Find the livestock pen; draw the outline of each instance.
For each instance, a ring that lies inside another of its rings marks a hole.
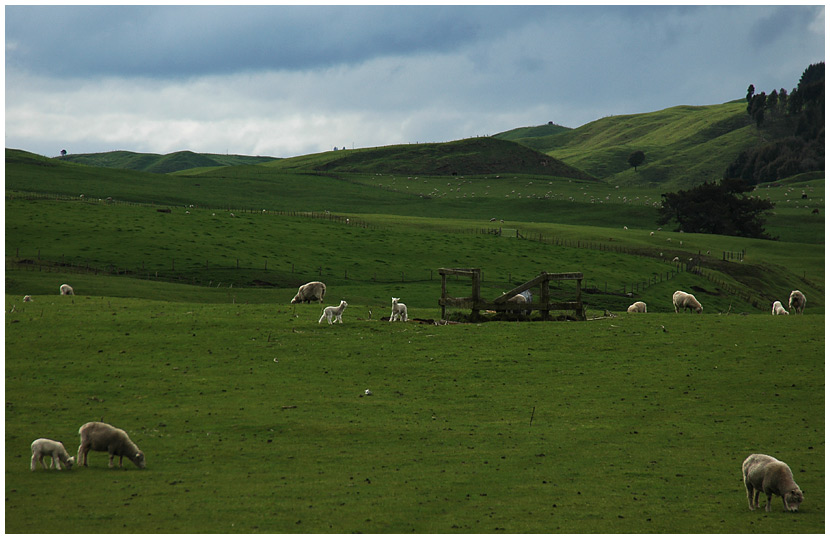
[[[442,284],[440,303],[442,320],[446,320],[446,307],[465,309],[471,309],[472,318],[477,319],[480,315],[480,311],[492,311],[498,313],[504,313],[518,310],[530,312],[536,310],[540,312],[542,320],[551,320],[550,311],[557,310],[573,311],[577,320],[586,320],[585,306],[582,301],[582,284],[583,274],[579,272],[557,273],[542,272],[536,277],[511,289],[491,301],[483,299],[481,293],[481,268],[439,268]],[[552,301],[550,293],[550,281],[572,280],[576,281],[575,299],[571,301]],[[471,279],[471,297],[455,297],[448,295],[447,286],[447,276],[457,276]],[[537,286],[540,288],[539,301],[520,304],[522,308],[518,309],[517,304],[508,301],[512,297]]]

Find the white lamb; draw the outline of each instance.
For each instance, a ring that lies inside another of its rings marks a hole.
[[[87,466],[87,456],[89,451],[107,451],[109,455],[109,467],[113,468],[113,456],[119,456],[119,467],[121,467],[125,456],[137,466],[142,469],[146,466],[144,453],[131,440],[125,431],[108,424],[100,422],[89,422],[80,427],[79,432],[81,443],[79,447],[77,461],[79,465]]]
[[[752,454],[743,461],[742,468],[742,474],[750,510],[758,508],[759,495],[762,490],[765,494],[767,499],[765,510],[769,513],[773,494],[781,496],[786,511],[797,512],[804,498],[802,491],[794,481],[792,472],[788,465],[770,456],[761,454]]]
[[[693,295],[682,291],[677,291],[673,294],[672,299],[676,314],[677,313],[688,309],[702,315],[703,308]]]
[[[789,312],[784,309],[783,306],[780,301],[775,301],[772,305],[772,315],[789,315]]]
[[[32,302],[33,300],[33,298],[29,295],[25,295],[23,299],[23,302]]]
[[[637,301],[630,305],[627,310],[628,313],[647,313],[647,305],[641,301]]]
[[[398,320],[405,322],[408,320],[407,308],[405,304],[399,302],[400,298],[392,297],[392,310],[389,321],[392,322]]]
[[[803,314],[803,311],[806,305],[806,298],[804,294],[798,290],[795,290],[791,292],[789,299],[789,307],[792,312],[793,310],[795,314]]]
[[[32,452],[31,465],[31,471],[35,471],[37,462],[39,462],[44,469],[51,469],[56,468],[61,471],[61,463],[63,463],[66,469],[70,469],[75,463],[75,458],[70,456],[61,442],[43,438],[39,438],[32,442],[31,447]],[[49,468],[45,465],[43,458],[47,456],[51,458],[51,462]]]
[[[62,284],[60,287],[60,295],[74,295],[74,290],[70,285],[66,284]]]
[[[341,300],[340,305],[335,307],[336,306],[328,306],[324,309],[322,315],[318,321],[319,325],[325,317],[328,321],[329,325],[333,324],[333,320],[338,321],[342,324],[342,314],[345,309],[348,305],[345,300]]]

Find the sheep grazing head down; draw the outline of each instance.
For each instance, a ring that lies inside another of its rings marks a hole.
[[[785,497],[785,507],[791,512],[797,512],[801,503],[803,502],[804,498],[802,491],[798,487],[786,493]]]
[[[138,451],[133,457],[127,456],[138,468],[142,469],[146,468],[146,464],[145,457],[144,453],[142,451]]]

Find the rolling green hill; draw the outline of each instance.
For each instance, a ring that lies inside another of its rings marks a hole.
[[[612,185],[643,186],[649,185],[666,189],[687,188],[707,181],[720,180],[726,168],[741,151],[759,143],[757,132],[746,112],[746,103],[742,100],[718,105],[693,107],[679,106],[648,113],[606,117],[577,128],[552,134],[544,134],[544,125],[540,135],[524,128],[499,134],[495,137],[516,141],[556,158]],[[646,154],[646,162],[635,171],[627,162],[628,155],[640,149]]]
[[[283,170],[308,170],[333,173],[373,173],[441,176],[459,176],[514,173],[585,180],[596,179],[571,166],[519,144],[509,141],[486,137],[480,137],[445,143],[433,143],[398,145],[375,148],[336,151],[275,161],[267,165]]]
[[[104,153],[82,154],[70,154],[55,159],[63,161],[107,168],[116,168],[163,174],[196,168],[209,167],[220,167],[262,163],[274,160],[274,157],[207,154],[197,153],[190,151],[181,151],[163,155],[148,153],[139,153],[127,151],[113,151]]]

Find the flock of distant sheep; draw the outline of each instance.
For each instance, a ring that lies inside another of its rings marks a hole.
[[[681,291],[675,291],[672,297],[672,302],[676,313],[683,312],[687,309],[702,315],[703,308],[697,299],[691,294]],[[793,290],[789,297],[789,306],[790,310],[797,314],[802,314],[806,305],[806,297],[800,290]],[[627,313],[647,313],[647,305],[642,301],[638,301],[631,304],[627,309]],[[771,315],[789,315],[789,312],[784,308],[780,301],[776,300],[772,305]]]
[[[31,470],[35,472],[38,461],[45,470],[44,457],[51,457],[50,469],[70,469],[74,464],[86,466],[88,451],[106,451],[109,455],[109,468],[114,466],[113,458],[118,456],[120,468],[125,456],[141,469],[146,467],[144,454],[123,430],[102,422],[88,422],[79,428],[80,442],[77,458],[70,456],[61,442],[45,438],[39,438],[32,442]],[[794,480],[792,472],[788,465],[768,455],[752,454],[745,459],[742,465],[742,475],[750,511],[759,508],[759,493],[764,492],[766,496],[765,511],[770,512],[773,494],[781,497],[786,511],[796,512],[805,497]],[[316,302],[323,303],[327,286],[318,280],[301,285],[291,304]],[[682,291],[676,291],[672,298],[676,314],[688,309],[702,315],[703,308],[693,295]],[[342,315],[348,303],[342,299],[339,305],[325,307],[317,324],[326,319],[330,325],[336,322],[342,323]],[[803,314],[807,298],[798,290],[793,290],[789,298],[789,309],[797,314]],[[393,296],[390,321],[408,321],[407,306]],[[627,308],[628,313],[647,313],[647,306],[643,301],[637,301]],[[772,305],[772,315],[789,315],[779,300]],[[59,289],[61,295],[74,295],[74,290],[69,284],[62,284]],[[30,295],[26,295],[23,302],[33,301]],[[528,301],[523,295],[520,299]]]

